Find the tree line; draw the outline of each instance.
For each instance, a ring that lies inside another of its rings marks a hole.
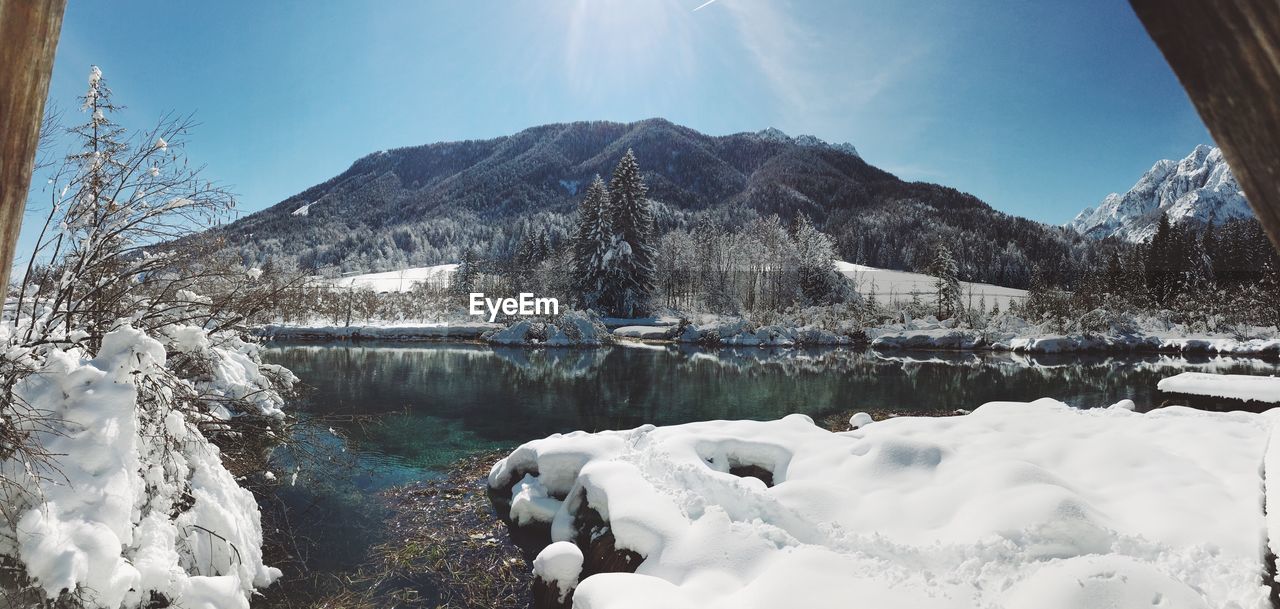
[[[558,244],[545,232],[526,233],[509,259],[488,261],[468,251],[453,277],[451,289],[458,296],[485,288],[500,292],[537,291],[607,316],[634,317],[649,314],[661,308],[732,314],[782,310],[794,306],[830,305],[857,299],[851,282],[835,270],[835,242],[801,214],[788,224],[775,215],[754,218],[740,225],[703,215],[688,229],[677,227],[660,234],[637,159],[630,149],[619,162],[608,183],[597,176],[587,188],[579,206],[573,233]]]
[[[1249,335],[1253,326],[1269,326],[1280,323],[1280,259],[1256,219],[1233,220],[1220,224],[1209,223],[1202,226],[1191,223],[1172,224],[1167,216],[1161,217],[1151,238],[1140,244],[1113,247],[1105,259],[1088,268],[1070,292],[1055,286],[1037,271],[1028,299],[1026,315],[1034,319],[1049,319],[1064,327],[1085,316],[1102,317],[1104,312],[1142,314],[1208,331],[1230,331]]]

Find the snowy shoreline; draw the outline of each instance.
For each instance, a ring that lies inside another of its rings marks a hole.
[[[422,324],[387,325],[353,325],[349,326],[272,324],[251,328],[251,333],[269,340],[288,340],[321,342],[374,340],[416,342],[478,342],[484,333],[503,328],[502,324],[492,324],[480,322],[459,323],[441,322]]]
[[[595,337],[589,341],[562,339],[551,341],[527,338],[523,332],[508,332],[513,326],[473,322],[457,323],[443,322],[433,324],[325,326],[311,326],[272,324],[252,329],[252,333],[268,340],[315,342],[367,341],[486,344],[531,348],[592,348],[631,344],[666,345],[693,344],[716,348],[791,348],[810,347],[872,349],[881,352],[981,352],[1031,354],[1140,354],[1238,356],[1280,358],[1280,338],[1237,339],[1221,336],[1186,336],[1147,334],[1111,335],[1059,334],[1018,336],[1013,334],[996,335],[975,330],[941,328],[901,330],[890,328],[872,328],[867,331],[867,340],[856,340],[848,336],[806,327],[796,328],[766,326],[711,338],[707,333],[686,331],[678,335],[676,326],[625,326],[617,328],[608,341]]]

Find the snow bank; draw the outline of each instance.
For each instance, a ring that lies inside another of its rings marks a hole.
[[[575,590],[574,607],[596,609],[631,607],[1043,607],[1066,608],[1159,606],[1163,608],[1266,607],[1267,590],[1262,586],[1265,528],[1260,470],[1271,429],[1271,416],[1242,413],[1210,413],[1172,406],[1142,415],[1122,406],[1082,411],[1048,399],[1029,403],[989,403],[962,417],[888,419],[844,433],[825,432],[801,414],[770,422],[717,421],[591,434],[578,432],[526,443],[494,466],[487,483],[500,492],[519,483],[538,485],[558,506],[549,519],[541,510],[534,520],[551,523],[553,540],[583,543],[611,533],[618,546],[644,556],[635,573],[607,573],[586,577]],[[594,510],[606,525],[588,530]],[[772,486],[752,474],[771,472]]]
[[[853,340],[849,335],[837,333],[814,325],[769,324],[761,325],[746,319],[731,317],[709,317],[699,323],[686,324],[676,337],[676,341],[716,346],[747,347],[837,346],[853,344]]]
[[[46,349],[38,356],[39,369],[16,384],[13,395],[21,402],[49,413],[44,422],[28,429],[37,445],[53,456],[54,471],[41,470],[36,464],[9,459],[0,464],[5,477],[21,484],[0,491],[14,521],[0,536],[0,554],[20,560],[28,578],[51,599],[68,592],[90,607],[146,606],[157,594],[177,607],[248,607],[253,588],[269,585],[281,573],[262,564],[260,514],[255,500],[221,464],[219,449],[209,443],[180,409],[142,401],[141,386],[151,395],[174,389],[152,386],[174,377],[164,375],[166,349],[160,342],[126,326],[105,335],[98,356],[90,360],[75,350]],[[247,389],[250,378],[222,378],[217,375],[240,365],[235,353],[219,354],[228,358],[207,383],[233,394]],[[207,347],[191,332],[175,332],[179,345]]]
[[[612,335],[620,337],[654,340],[660,340],[672,338],[678,330],[678,326],[652,326],[635,325],[619,327],[613,330]]]
[[[648,317],[640,318],[624,318],[601,316],[601,321],[606,327],[611,329],[627,326],[674,326],[679,324],[682,318],[677,315],[665,314]]]
[[[282,340],[378,340],[399,341],[478,340],[484,333],[501,328],[501,324],[494,324],[483,322],[443,322],[437,323],[410,325],[362,325],[344,326],[322,325],[311,326],[270,324],[259,329],[258,334],[269,339]]]
[[[897,349],[916,350],[933,349],[956,350],[971,350],[979,348],[985,344],[981,335],[971,330],[963,330],[939,328],[887,334],[878,336],[872,340],[871,347],[879,349]]]
[[[1274,356],[1280,356],[1280,338],[1239,339],[1225,336],[1196,335],[1179,326],[1162,325],[1153,320],[1110,320],[1104,332],[1063,334],[1052,330],[1047,323],[1035,325],[1015,316],[1003,315],[992,320],[986,329],[956,328],[953,320],[939,321],[931,316],[918,320],[908,320],[868,330],[872,348],[884,350],[933,349],[956,350],[987,350],[1042,354],[1086,352],[1126,352]]]
[[[1186,372],[1160,380],[1156,388],[1163,392],[1202,396],[1206,396],[1269,403],[1280,404],[1280,378],[1249,375],[1215,374],[1192,372]]]

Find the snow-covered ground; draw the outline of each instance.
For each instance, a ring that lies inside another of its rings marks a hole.
[[[1186,372],[1160,380],[1157,388],[1163,392],[1200,396],[1216,397],[1248,401],[1254,401],[1280,405],[1280,377],[1271,377],[1244,375],[1228,375],[1191,372]]]
[[[889,419],[841,433],[826,432],[801,414],[770,422],[716,421],[590,434],[578,432],[526,443],[493,467],[488,484],[500,492],[513,488],[512,516],[519,521],[550,523],[553,540],[583,545],[589,570],[596,541],[611,534],[616,547],[644,557],[635,573],[602,573],[578,580],[578,554],[553,543],[535,563],[539,575],[567,588],[576,584],[573,606],[586,609],[844,607],[1063,609],[1158,607],[1162,609],[1259,608],[1269,606],[1263,580],[1268,524],[1263,512],[1264,477],[1259,464],[1280,461],[1266,452],[1275,417],[1270,414],[1210,413],[1175,406],[1140,415],[1128,400],[1109,408],[1082,411],[1048,399],[1027,403],[989,403],[964,416]],[[771,474],[773,484],[740,475],[748,465]],[[581,530],[593,522],[593,510],[607,526]]]
[[[932,302],[935,292],[934,277],[925,274],[883,269],[836,260],[837,271],[855,281],[858,292],[866,298],[874,294],[881,303],[909,302],[915,294],[926,304]],[[423,267],[417,267],[385,272],[360,274],[336,278],[314,278],[318,281],[342,288],[354,287],[371,289],[378,292],[408,292],[417,283],[425,281],[435,287],[446,286],[459,264],[452,263]],[[1002,310],[1007,310],[1010,300],[1025,300],[1027,291],[981,283],[961,282],[963,296],[967,301],[971,295],[974,306],[982,298],[988,308],[997,303]],[[604,317],[605,326],[638,325],[638,320],[620,320]],[[666,324],[679,319],[669,318],[652,318],[645,325]]]
[[[317,324],[313,325],[269,324],[258,329],[258,333],[265,338],[279,340],[343,340],[347,339],[368,340],[426,341],[449,340],[477,340],[485,333],[503,328],[502,324],[479,321],[455,321],[416,324],[410,323],[387,323],[345,326]]]
[[[925,274],[877,268],[836,260],[837,271],[854,280],[858,292],[866,299],[873,294],[880,303],[886,305],[896,302],[905,304],[911,301],[914,295],[918,295],[921,302],[928,304],[934,301],[936,290],[934,277]],[[966,306],[977,306],[980,300],[984,302],[988,311],[993,304],[998,304],[1001,310],[1008,310],[1011,301],[1023,302],[1027,296],[1027,290],[1004,287],[981,283],[961,282],[961,292]]]
[[[343,288],[370,289],[377,292],[407,292],[412,290],[415,285],[425,282],[432,287],[443,287],[448,285],[450,278],[459,265],[455,263],[421,267],[417,267],[385,272],[360,274],[333,278],[315,277],[315,281],[325,283],[334,287]]]
[[[859,344],[864,335],[879,350],[988,350],[1027,353],[1114,352],[1210,353],[1228,355],[1280,356],[1280,328],[1251,328],[1249,338],[1223,334],[1210,334],[1163,321],[1098,311],[1098,332],[1065,334],[1053,329],[1051,322],[1037,323],[1006,314],[993,318],[985,329],[959,328],[950,320],[900,318],[880,326],[861,327],[861,315],[837,306],[790,311],[768,323],[758,323],[735,315],[690,315],[687,324],[678,311],[666,311],[663,315],[638,319],[598,318],[620,338],[663,340],[726,346],[839,346]],[[260,330],[270,338],[315,340],[356,338],[399,340],[476,340],[489,331],[506,327],[460,316],[452,321],[430,323],[376,322],[350,327],[320,323],[269,325]],[[837,261],[839,271],[854,280],[864,299],[874,294],[881,305],[907,304],[916,295],[927,307],[934,297],[934,278],[924,274],[881,269]],[[322,280],[335,286],[367,288],[382,292],[405,292],[421,281],[445,286],[458,265],[448,264]],[[1011,303],[1025,300],[1027,291],[986,284],[961,282],[966,305],[998,306],[1007,312]],[[540,339],[517,341],[501,334],[497,343],[545,345]],[[611,342],[590,340],[581,345],[605,344]]]
[[[256,333],[267,339],[313,341],[336,340],[435,341],[483,341],[494,345],[542,347],[592,347],[612,343],[612,337],[595,314],[569,310],[551,322],[537,320],[518,320],[509,324],[469,320],[458,320],[428,323],[390,323],[346,326],[317,324],[271,324],[257,328]]]

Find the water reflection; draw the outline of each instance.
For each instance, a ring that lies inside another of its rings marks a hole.
[[[305,418],[297,433],[309,435],[310,459],[299,475],[298,485],[282,488],[280,498],[296,512],[302,508],[321,515],[316,535],[325,539],[311,568],[339,568],[357,559],[381,516],[370,493],[386,487],[431,475],[458,458],[483,450],[508,447],[557,432],[631,428],[645,423],[670,424],[712,419],[774,419],[796,411],[816,417],[848,409],[917,414],[947,413],[998,400],[1027,401],[1048,396],[1079,407],[1104,406],[1128,397],[1141,406],[1155,401],[1155,386],[1159,379],[1185,370],[1256,374],[1280,374],[1280,363],[1244,358],[1141,356],[1029,356],[981,353],[890,354],[844,350],[701,349],[689,346],[535,350],[464,345],[358,344],[276,345],[266,351],[267,359],[291,368],[311,389],[292,407]],[[305,417],[382,414],[374,423],[324,421],[308,425]],[[286,476],[300,463],[296,455],[282,450],[273,465]]]
[[[1280,364],[1242,357],[1188,359],[1163,356],[1031,356],[980,353],[892,354],[826,349],[802,350],[735,349],[705,350],[692,347],[528,350],[462,345],[359,345],[286,345],[269,349],[267,357],[294,370],[313,389],[297,408],[314,413],[395,413],[395,425],[377,425],[352,435],[380,451],[402,456],[412,465],[429,469],[458,456],[455,452],[516,443],[557,432],[633,427],[645,423],[670,424],[709,419],[770,419],[799,411],[814,416],[846,409],[877,409],[913,414],[948,412],[996,400],[1029,400],[1049,396],[1079,407],[1095,407],[1128,398],[1141,404],[1153,401],[1157,380],[1187,369],[1228,373],[1277,374]]]

